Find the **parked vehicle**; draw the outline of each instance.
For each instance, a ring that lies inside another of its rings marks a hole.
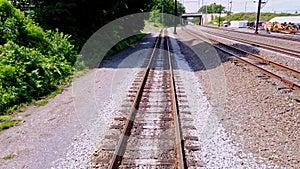
[[[223,26],[226,27],[230,26],[230,22],[228,21],[223,21]]]
[[[231,21],[230,23],[230,27],[241,28],[246,28],[247,26],[248,21],[244,21],[246,20],[242,21]]]

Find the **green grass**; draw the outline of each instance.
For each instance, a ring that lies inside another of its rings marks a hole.
[[[159,29],[166,27],[161,23],[157,22],[153,22],[146,20],[145,23],[145,25],[149,25]]]
[[[71,85],[71,80],[67,81],[69,82],[66,82],[62,85],[58,86],[56,90],[47,95],[43,97],[38,100],[33,100],[29,102],[25,103],[22,103],[18,105],[15,105],[11,107],[5,111],[4,112],[0,112],[0,121],[2,116],[1,115],[10,115],[19,112],[23,111],[26,107],[32,105],[39,106],[43,106],[47,104],[49,99],[53,98],[58,94],[62,93],[63,90]],[[75,76],[75,72],[74,75],[72,76]]]
[[[10,116],[4,115],[6,116],[0,116],[0,123],[3,122],[4,122],[11,119]]]
[[[7,116],[0,116],[0,131],[7,129],[16,125],[19,121],[20,120],[14,120],[9,116],[5,115]]]
[[[61,94],[65,88],[69,87],[71,84],[71,80],[69,80],[69,81],[62,85],[58,86],[58,88],[56,90],[52,92],[48,95],[44,97],[40,98],[40,100],[35,101],[32,103],[36,106],[42,106],[46,105],[49,101],[49,99],[53,98],[59,94]]]
[[[88,70],[86,67],[85,69],[81,70],[76,70],[73,76],[76,78],[81,76],[85,74]]]
[[[47,104],[48,102],[48,100],[47,99],[43,99],[36,102],[37,107],[38,106],[43,106]]]
[[[146,35],[146,33],[142,33],[141,31],[141,33],[127,38],[123,40],[118,43],[113,47],[110,50],[107,54],[107,56],[111,56],[125,49],[132,44],[141,39]]]
[[[2,158],[2,159],[7,160],[9,160],[15,157],[15,155],[13,154],[9,154],[11,155],[8,155]]]

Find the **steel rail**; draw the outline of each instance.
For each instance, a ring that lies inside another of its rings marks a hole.
[[[244,59],[243,59],[235,54],[226,50],[215,44],[216,43],[222,43],[218,41],[209,38],[205,38],[208,40],[206,40],[202,37],[193,31],[184,29],[186,32],[192,35],[197,37],[202,40],[208,42],[206,41],[210,41],[214,47],[218,48],[220,50],[233,56],[235,60],[237,60],[241,62],[243,62],[256,68],[264,73],[277,79],[283,82],[289,87],[296,90],[300,91],[300,85],[297,84],[282,77],[278,75],[260,67]],[[236,48],[234,48],[230,46],[232,48],[236,50],[242,51],[240,49]],[[253,55],[253,54],[246,52],[247,53],[251,55]],[[288,70],[291,68],[287,68]],[[296,72],[298,71],[293,70]],[[243,50],[242,52],[244,52]]]
[[[172,62],[170,49],[169,44],[169,39],[170,38],[166,37],[167,49],[168,54],[168,58],[170,74],[170,78],[172,95],[172,100],[173,104],[172,108],[175,120],[176,141],[177,153],[177,157],[179,160],[178,168],[180,169],[184,169],[188,167],[187,166],[184,153],[184,145],[181,128],[179,113],[178,105],[178,101],[176,92],[174,74]]]
[[[204,27],[208,28],[221,30],[230,32],[234,32],[238,33],[251,35],[255,36],[268,37],[266,38],[276,39],[274,40],[278,39],[282,39],[286,40],[299,42],[300,38],[300,36],[296,37],[291,37],[281,36],[269,34],[255,34],[252,32],[248,32],[233,30],[228,29],[224,28],[222,28],[211,26],[203,26],[202,24],[202,27]],[[280,35],[282,35],[281,33]]]
[[[237,47],[231,46],[229,46],[223,43],[213,39],[209,38],[206,38],[212,42],[215,42],[216,44],[220,44],[227,47],[237,50],[244,53],[247,57],[257,60],[258,60],[268,65],[270,65],[281,69],[289,72],[300,77],[300,72],[296,70],[290,68],[279,64],[277,63],[263,58],[258,55],[253,54],[248,52],[245,50],[241,49]]]
[[[147,79],[149,75],[150,70],[152,63],[153,58],[156,51],[157,46],[160,40],[161,35],[163,30],[161,30],[159,35],[156,40],[150,59],[149,64],[147,65],[145,73],[144,73],[142,82],[138,88],[137,96],[136,96],[132,105],[129,112],[129,120],[128,118],[124,129],[121,135],[118,143],[111,161],[109,167],[109,169],[117,169],[120,164],[127,145],[127,141],[129,137],[132,126],[137,112],[138,108],[143,92],[144,87],[146,83]]]
[[[226,35],[219,33],[208,31],[206,32],[210,32],[208,33],[215,35],[229,39],[233,40],[247,44],[251,45],[252,46],[258,47],[266,49],[285,54],[298,58],[300,58],[300,54],[298,50],[294,50],[280,47],[278,46],[268,45],[258,42],[251,41],[238,38]]]
[[[153,59],[156,52],[156,49],[158,45],[161,41],[163,37],[161,37],[163,29],[162,29],[155,43],[154,48],[151,55],[150,60],[143,76],[143,79],[138,89],[137,95],[134,100],[133,104],[130,109],[129,114],[129,118],[127,121],[121,136],[116,147],[114,154],[111,160],[110,159],[109,169],[117,169],[120,164],[121,164],[123,156],[125,152],[127,144],[133,124],[142,96],[150,71],[152,64],[154,59]],[[173,72],[171,57],[170,50],[168,42],[168,40],[166,37],[168,54],[168,58],[170,73],[170,77],[172,97],[172,111],[175,117],[174,116],[175,121],[176,143],[175,145],[177,150],[176,149],[176,154],[178,159],[177,168],[182,169],[188,168],[184,166],[186,166],[184,156],[182,136],[180,128],[179,114],[178,107],[178,103],[176,93],[175,82]]]
[[[212,42],[217,43],[215,44],[220,44],[233,49],[243,52],[247,57],[252,58],[256,60],[258,60],[268,65],[270,65],[281,69],[289,72],[295,75],[300,76],[300,72],[296,70],[290,68],[279,64],[275,62],[265,59],[259,56],[260,55],[253,54],[237,47],[231,46],[226,45],[226,44],[216,40],[210,38],[206,38]],[[195,34],[197,34],[197,33],[191,30],[188,30],[191,32]]]

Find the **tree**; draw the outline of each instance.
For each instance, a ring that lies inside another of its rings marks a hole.
[[[174,14],[174,0],[110,0],[109,2],[101,0],[12,0],[11,3],[15,6],[23,11],[27,11],[29,6],[31,11],[33,9],[32,18],[41,26],[45,29],[55,30],[56,28],[65,33],[72,35],[71,38],[79,51],[82,46],[92,34],[104,25],[116,19],[130,14],[144,12],[149,12],[157,9],[161,12],[162,3],[164,5],[164,13]],[[178,4],[179,14],[185,10],[182,5]]]
[[[72,35],[71,39],[73,40],[78,50],[79,50],[88,38],[96,31],[104,25],[113,20],[129,14],[131,14],[146,11],[150,11],[152,3],[151,0],[126,0],[122,1],[118,0],[110,0],[109,4],[105,1],[93,0],[39,0],[41,1],[33,0],[12,0],[11,3],[15,6],[23,11],[27,10],[28,6],[32,7],[34,20],[40,24],[43,28],[53,30],[57,28],[61,31],[68,34]]]
[[[174,13],[175,5],[174,0],[154,0],[152,5],[151,11],[149,19],[150,22],[159,23],[161,23],[165,26],[170,26],[174,25]],[[177,16],[179,16],[186,11],[183,5],[177,1],[177,7],[178,9]],[[163,14],[163,15],[161,14],[162,12]],[[170,15],[165,15],[168,14]]]
[[[220,12],[224,11],[225,7],[224,6],[213,3],[213,4],[203,6],[197,11],[204,13],[222,13]]]
[[[152,6],[151,11],[156,11],[160,13],[162,13],[172,14],[173,16],[174,12],[175,4],[174,2],[176,1],[172,0],[155,0],[152,2]],[[185,9],[183,5],[177,1],[178,11],[178,16],[186,11],[185,10]],[[163,8],[163,12],[162,10]]]

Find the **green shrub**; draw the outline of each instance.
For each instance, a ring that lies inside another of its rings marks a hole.
[[[52,92],[60,84],[66,81],[73,72],[74,70],[74,65],[78,56],[73,46],[69,41],[70,36],[57,31],[45,31],[30,19],[26,17],[18,10],[13,7],[5,0],[0,0],[0,115],[3,114],[17,105],[37,99]]]

